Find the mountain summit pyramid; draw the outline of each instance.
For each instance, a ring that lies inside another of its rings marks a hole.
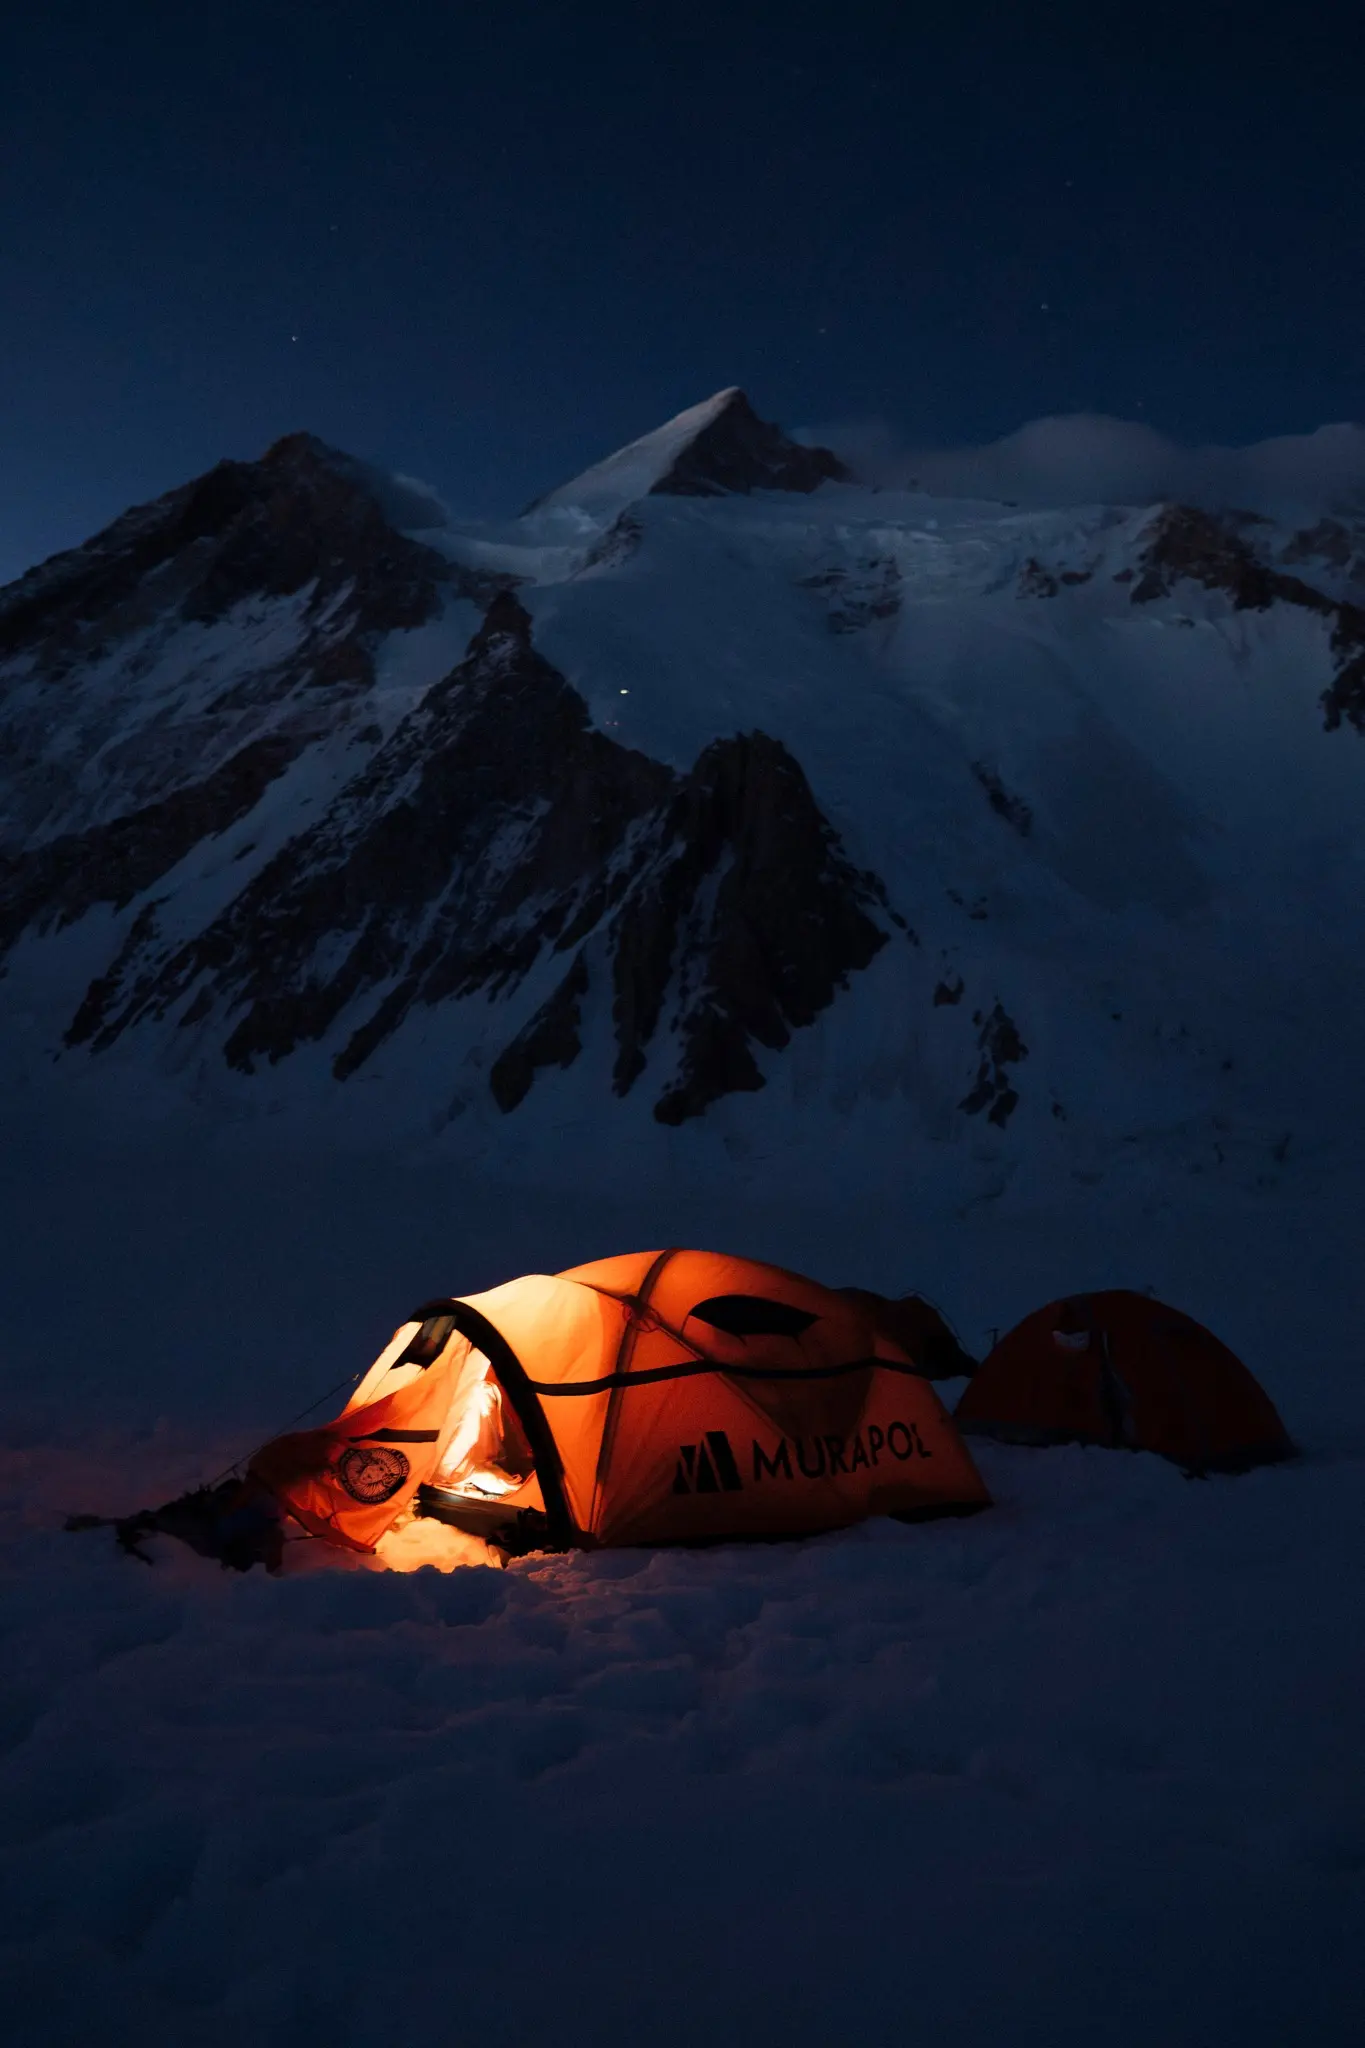
[[[614,512],[646,495],[716,496],[774,490],[810,493],[825,481],[850,481],[850,471],[829,449],[796,443],[779,427],[760,419],[743,390],[730,386],[671,419],[533,502],[528,512],[571,506],[595,513]]]

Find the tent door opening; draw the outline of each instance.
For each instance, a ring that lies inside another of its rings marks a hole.
[[[446,1439],[430,1482],[419,1487],[413,1505],[416,1516],[433,1519],[516,1551],[529,1550],[544,1540],[546,1522],[536,1478],[535,1459],[525,1433],[486,1356],[461,1335],[450,1340],[464,1349],[446,1427]]]
[[[435,1468],[411,1504],[415,1517],[438,1520],[516,1551],[567,1546],[574,1536],[565,1501],[560,1455],[524,1366],[498,1329],[470,1304],[454,1298],[424,1304],[372,1370],[374,1381],[359,1389],[358,1401],[391,1387],[394,1374],[415,1378],[440,1363],[455,1379]]]

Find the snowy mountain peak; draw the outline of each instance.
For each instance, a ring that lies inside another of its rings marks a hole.
[[[115,962],[91,984],[66,1037],[104,1050],[142,1018],[219,1023],[227,1065],[248,1074],[345,1025],[332,1065],[339,1081],[357,1073],[415,1012],[470,995],[508,999],[529,982],[529,998],[495,1041],[487,1086],[503,1112],[520,1105],[543,1067],[569,1068],[584,1049],[590,1010],[611,1018],[614,1092],[625,1096],[652,1062],[656,1121],[677,1125],[728,1094],[764,1086],[754,1047],[781,1049],[875,958],[899,924],[878,879],[851,866],[790,751],[760,731],[714,739],[684,775],[594,729],[585,702],[533,647],[530,615],[506,591],[495,598],[462,663],[433,687],[315,823],[292,838],[206,927],[189,936],[164,930],[156,901],[132,925]],[[14,865],[11,920],[44,915],[55,870],[109,868],[109,847],[95,842]],[[244,803],[226,789],[200,831],[238,822],[282,763],[271,759]],[[150,887],[168,834],[161,819],[154,834],[138,831],[139,881]],[[122,875],[98,883],[108,901]]]
[[[206,624],[221,620],[243,599],[311,592],[310,608],[317,613],[345,591],[369,631],[418,625],[436,610],[436,587],[451,578],[444,558],[400,536],[372,484],[383,477],[304,432],[280,439],[257,462],[228,460],[150,503],[132,508],[89,542],[49,559],[0,593],[0,655],[26,650],[51,670],[61,670],[111,639],[138,631],[169,615]]]
[[[528,512],[571,507],[599,515],[612,515],[646,495],[718,496],[766,489],[809,493],[828,480],[849,480],[849,471],[830,450],[796,443],[780,427],[760,419],[742,389],[731,386],[681,413],[535,501]]]
[[[253,462],[225,462],[0,592],[0,947],[9,1066],[51,1099],[174,1098],[179,1089],[237,1119],[281,1113],[352,1132],[459,1128],[461,1145],[532,1158],[576,1118],[624,1152],[662,1126],[706,1125],[705,1144],[782,1155],[837,1131],[840,1155],[980,1181],[1038,1159],[1081,1174],[1120,1156],[1280,1172],[1286,1130],[1331,1143],[1357,1109],[1361,988],[1338,934],[1358,928],[1364,860],[1356,734],[1365,731],[1365,518],[1310,505],[1299,524],[1185,499],[1043,508],[854,488],[808,495],[838,464],[758,419],[743,392],[724,390],[552,495],[548,517],[414,536],[382,476],[310,435],[290,435]]]

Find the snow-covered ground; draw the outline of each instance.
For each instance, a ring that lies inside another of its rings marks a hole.
[[[1092,1191],[1048,1212],[999,1203],[962,1214],[788,1205],[774,1188],[579,1201],[457,1174],[449,1164],[230,1153],[203,1129],[157,1151],[60,1153],[32,1126],[5,1147],[4,1754],[0,1769],[4,2038],[27,2044],[378,2042],[394,2032],[437,2041],[900,2043],[925,2029],[947,2044],[1347,2043],[1359,2038],[1365,1822],[1358,1575],[1365,1527],[1364,1277],[1344,1252],[1339,1189],[1153,1203]],[[61,1513],[154,1502],[215,1471],[371,1356],[415,1298],[636,1244],[701,1241],[782,1258],[830,1279],[925,1287],[975,1346],[1054,1291],[1107,1279],[1147,1284],[1212,1321],[1269,1386],[1305,1455],[1295,1465],[1200,1484],[1143,1455],[981,1448],[996,1508],[966,1523],[875,1524],[803,1544],[562,1557],[403,1579],[300,1553],[283,1579],[231,1576],[162,1541],[151,1568],[116,1554],[107,1533],[64,1534]]]

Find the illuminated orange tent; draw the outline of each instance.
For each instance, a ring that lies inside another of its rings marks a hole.
[[[399,1328],[336,1421],[268,1443],[251,1461],[250,1474],[312,1535],[403,1567],[441,1560],[442,1531],[483,1534],[512,1548],[616,1545],[795,1536],[844,1526],[867,1516],[964,1513],[990,1504],[988,1493],[956,1428],[907,1349],[881,1329],[868,1303],[776,1268],[722,1255],[676,1250],[618,1256],[558,1275],[522,1277],[483,1294],[427,1302]]]
[[[976,1372],[958,1404],[954,1418],[965,1431],[1020,1443],[1047,1444],[1068,1441],[1155,1451],[1192,1472],[1235,1471],[1293,1456],[1294,1447],[1273,1404],[1245,1365],[1198,1321],[1145,1295],[1127,1290],[1107,1290],[1053,1302],[1032,1314],[1002,1338]]]

